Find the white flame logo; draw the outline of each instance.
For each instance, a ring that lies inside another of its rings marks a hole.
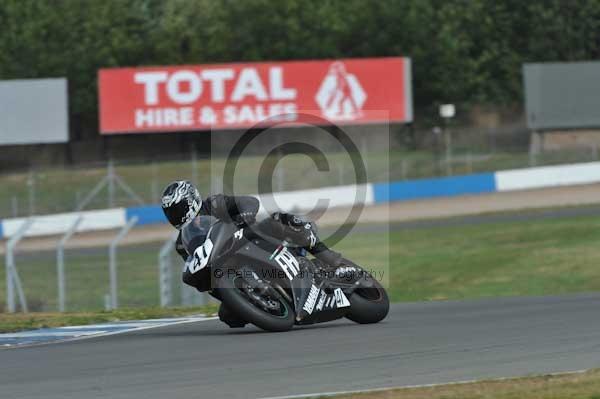
[[[316,95],[315,99],[325,117],[332,120],[354,120],[362,115],[361,109],[366,100],[367,96],[355,75],[347,72],[344,63],[339,61],[332,64]]]

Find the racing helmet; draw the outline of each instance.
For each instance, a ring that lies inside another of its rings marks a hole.
[[[196,187],[190,181],[174,181],[165,188],[161,201],[162,209],[170,224],[179,230],[191,222],[199,212],[202,205],[202,199]]]

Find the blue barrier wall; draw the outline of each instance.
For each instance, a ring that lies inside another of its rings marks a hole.
[[[496,192],[496,187],[494,173],[483,173],[470,175],[407,181],[389,183],[378,183],[373,185],[375,202],[378,203],[427,198]]]
[[[154,224],[159,223],[163,223],[167,222],[167,221],[160,206],[151,206],[143,206],[130,208],[126,208],[126,220],[130,220],[133,216],[137,216],[139,219],[137,225]]]
[[[375,203],[443,197],[497,192],[566,185],[600,183],[600,161],[581,164],[553,166],[458,176],[385,183],[369,184],[372,188]],[[166,223],[161,207],[156,205],[114,209],[110,212],[111,226],[123,225],[134,216],[139,217],[138,225]],[[24,218],[0,220],[0,238],[8,238],[4,234],[13,234],[15,230],[15,223],[22,222]],[[66,231],[68,224],[62,223],[62,219],[57,222],[49,215],[39,217],[50,217],[50,222],[60,225],[47,234],[55,234]],[[106,229],[106,210],[89,211],[90,213],[99,212],[94,217],[102,222],[101,227]],[[331,191],[337,189],[334,187],[323,188],[332,196]],[[64,218],[64,213],[55,217]],[[38,230],[37,235],[42,235]]]

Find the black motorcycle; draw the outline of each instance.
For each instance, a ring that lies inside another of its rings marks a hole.
[[[379,282],[361,267],[346,259],[342,260],[344,266],[333,270],[316,259],[308,260],[304,250],[285,241],[277,240],[262,234],[261,223],[241,228],[232,223],[228,223],[209,216],[200,216],[182,230],[182,240],[189,254],[194,254],[187,267],[191,272],[210,271],[212,292],[230,309],[246,321],[268,331],[288,331],[294,326],[326,322],[345,317],[357,323],[375,323],[385,319],[389,310],[389,300],[386,292]],[[316,228],[313,222],[305,225],[311,237],[316,237]]]

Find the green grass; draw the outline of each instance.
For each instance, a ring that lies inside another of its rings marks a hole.
[[[84,325],[96,323],[111,322],[127,320],[137,320],[194,315],[198,314],[209,315],[215,314],[217,310],[217,305],[213,304],[200,307],[172,308],[157,308],[121,309],[109,311],[65,313],[60,313],[0,314],[0,333],[10,332],[42,328],[79,325]]]
[[[503,296],[549,295],[595,291],[600,290],[600,220],[587,217],[575,217],[550,220],[511,222],[451,227],[431,227],[372,234],[352,234],[334,247],[358,263],[383,273],[383,282],[388,288],[392,301],[413,301],[451,299],[464,299]],[[66,264],[67,286],[67,310],[72,311],[102,310],[104,306],[104,297],[109,287],[107,249],[101,248],[82,251],[67,251]],[[119,253],[119,304],[125,307],[150,307],[159,305],[157,256],[160,243],[123,247]],[[17,264],[30,307],[34,311],[57,311],[56,271],[53,253],[39,253],[31,255],[17,255]],[[179,287],[181,264],[174,256],[172,274],[175,305],[179,304]],[[5,297],[5,284],[0,284],[0,303]],[[4,281],[4,266],[0,265],[0,281]]]
[[[337,248],[350,258],[366,265],[377,265],[380,270],[389,265],[389,291],[392,301],[413,301],[447,299],[464,299],[501,296],[552,295],[600,290],[600,270],[597,266],[600,262],[600,220],[587,217],[537,221],[512,222],[452,227],[433,227],[391,232],[389,236],[389,252],[385,249],[386,234],[355,235],[344,240]]]
[[[532,399],[600,399],[600,370],[593,370],[583,373],[567,374],[485,381],[469,383],[449,384],[431,387],[394,389],[362,394],[348,394],[333,397],[337,399],[521,399],[525,398]]]

